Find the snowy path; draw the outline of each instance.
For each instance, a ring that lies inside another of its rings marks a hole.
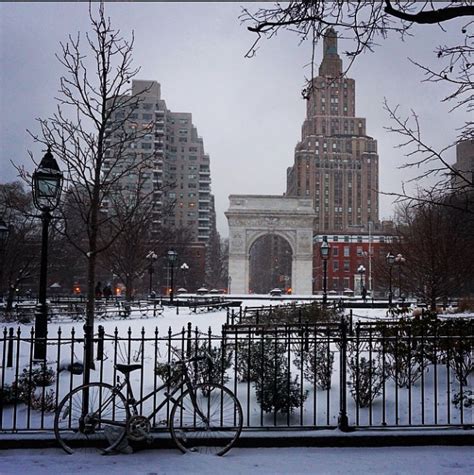
[[[143,451],[130,455],[122,455],[105,457],[98,454],[68,456],[59,449],[0,450],[0,475],[17,475],[21,474],[36,475],[90,474],[139,475],[196,474],[228,475],[241,474],[319,474],[421,474],[425,475],[446,474],[463,474],[474,473],[474,451],[472,447],[390,447],[388,448],[284,448],[234,449],[224,457],[183,455],[176,450],[155,450]]]

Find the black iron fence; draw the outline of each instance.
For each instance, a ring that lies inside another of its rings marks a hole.
[[[184,356],[192,356],[198,353],[209,355],[209,360],[197,363],[194,372],[196,379],[210,379],[227,385],[238,397],[244,410],[244,427],[251,429],[298,429],[384,427],[472,427],[474,400],[474,322],[470,320],[441,321],[436,319],[410,320],[353,324],[348,319],[311,323],[305,321],[283,324],[262,322],[259,315],[259,323],[230,318],[218,335],[187,326],[179,332],[145,334],[145,330],[109,333],[100,325],[94,339],[94,367],[91,371],[91,381],[103,381],[114,385],[119,375],[115,369],[117,363],[138,363],[142,369],[131,374],[136,396],[142,396],[159,386],[173,369],[173,348]],[[47,338],[48,359],[40,362],[33,361],[34,334],[18,328],[5,327],[0,345],[2,372],[0,380],[0,431],[9,432],[53,429],[54,408],[64,396],[83,380],[83,335],[72,331],[66,335],[61,330]],[[153,424],[156,428],[167,418],[169,407],[156,416]],[[154,405],[157,398],[152,398],[146,404]],[[142,407],[147,414],[150,407]]]

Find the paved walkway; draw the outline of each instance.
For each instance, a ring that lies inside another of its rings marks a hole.
[[[474,473],[474,451],[472,447],[427,446],[422,447],[346,448],[280,448],[234,449],[224,457],[202,456],[191,454],[182,455],[178,450],[145,450],[129,455],[103,456],[95,452],[69,455],[57,448],[39,449],[20,449],[0,450],[0,475],[45,475],[90,474],[137,475],[198,474],[213,475],[306,474],[342,474],[418,474],[428,475],[443,474],[450,475]]]

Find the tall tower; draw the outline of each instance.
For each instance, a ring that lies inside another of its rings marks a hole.
[[[191,232],[192,240],[203,245],[207,244],[215,227],[215,214],[213,197],[211,193],[210,160],[204,149],[203,141],[192,122],[192,113],[170,112],[161,96],[161,87],[158,82],[146,80],[132,80],[131,95],[140,97],[139,106],[130,113],[126,114],[127,120],[123,129],[132,128],[147,132],[140,134],[140,140],[130,144],[130,152],[124,155],[124,160],[134,160],[146,157],[145,181],[142,190],[147,196],[151,196],[153,208],[153,229],[158,230],[161,226],[173,229],[186,229]],[[113,160],[113,147],[121,145],[121,134],[116,134],[111,141],[111,148],[107,151],[104,169],[106,173],[112,171],[119,173],[121,164]],[[135,174],[128,174],[121,179],[124,185],[133,189]],[[112,119],[123,120],[126,111],[121,111]],[[162,213],[171,207],[171,215]]]
[[[319,75],[311,81],[310,93],[307,102],[307,114],[303,124],[301,141],[296,145],[294,164],[287,171],[287,196],[312,197],[316,213],[315,231],[321,233],[333,233],[350,232],[351,227],[368,227],[370,222],[377,224],[379,217],[378,190],[378,166],[377,141],[366,134],[366,119],[355,116],[355,80],[343,77],[343,65],[337,49],[337,33],[331,28],[324,39],[323,50],[323,59],[319,68]]]

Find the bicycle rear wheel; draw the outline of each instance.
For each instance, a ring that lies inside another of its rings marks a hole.
[[[196,386],[192,394],[188,388],[178,399],[173,406],[170,417],[170,430],[172,438],[181,451],[202,453],[218,455],[223,455],[231,449],[240,435],[242,429],[243,419],[241,405],[233,393],[227,388],[218,384],[204,383]]]
[[[129,415],[129,409],[125,397],[111,385],[100,383],[90,383],[76,388],[66,395],[57,408],[54,423],[54,430],[56,439],[60,445],[67,453],[71,454],[78,450],[85,449],[98,449],[104,453],[108,453],[117,448],[126,435],[126,426]],[[86,402],[88,408],[83,410]]]

